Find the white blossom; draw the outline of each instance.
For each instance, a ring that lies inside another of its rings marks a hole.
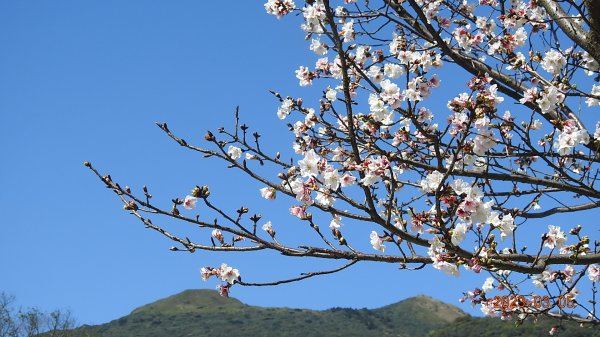
[[[595,74],[599,70],[600,66],[598,62],[586,52],[584,52],[583,55],[583,60],[585,61],[586,73],[589,77]]]
[[[272,224],[272,222],[270,221],[266,222],[268,223],[263,224],[262,229],[263,230],[269,232],[273,231]]]
[[[546,239],[543,245],[551,249],[559,249],[565,246],[567,238],[565,234],[559,226],[548,225],[548,232],[546,235]]]
[[[318,39],[312,39],[310,47],[310,50],[317,54],[318,55],[325,55],[327,52],[327,46]]]
[[[586,105],[587,103],[588,107],[595,106],[600,106],[600,100],[596,98],[592,97],[588,97],[586,100]],[[600,85],[596,85],[594,84],[592,88],[591,95],[600,96]]]
[[[531,277],[533,285],[537,287],[537,288],[544,289],[545,284],[554,280],[553,273],[547,270],[545,270],[540,274],[536,274],[532,276]]]
[[[539,119],[535,119],[531,125],[530,124],[530,129],[533,130],[537,130],[541,129],[542,125],[542,123]]]
[[[312,80],[313,76],[309,69],[306,67],[302,66],[297,70],[295,71],[296,77],[299,81],[299,85],[302,86],[308,86],[312,84]]]
[[[300,170],[301,177],[316,176],[319,174],[318,165],[320,158],[315,152],[316,151],[312,150],[307,151],[304,158],[298,162]]]
[[[587,272],[588,278],[593,282],[600,282],[600,267],[594,264],[593,264],[589,266]]]
[[[338,229],[342,227],[343,225],[341,221],[341,216],[335,214],[331,221],[329,226],[331,230],[332,229]]]
[[[493,286],[494,280],[494,278],[492,277],[488,277],[482,286],[482,290],[485,292],[489,292],[490,290],[494,289],[494,284]]]
[[[452,276],[459,276],[459,271],[457,265],[444,260],[442,260],[434,258],[434,261],[432,265],[434,268],[442,271],[446,273],[447,275]]]
[[[541,64],[544,70],[554,75],[559,75],[562,68],[566,65],[566,60],[564,56],[559,52],[555,50],[551,50],[546,52],[542,61]]]
[[[569,154],[574,147],[578,144],[588,144],[590,140],[589,135],[586,130],[579,129],[579,127],[576,121],[571,119],[564,122],[562,131],[558,130],[558,136],[555,140],[554,144],[554,148],[558,151],[560,155],[565,155]]]
[[[393,108],[398,108],[403,97],[401,95],[399,87],[394,83],[386,79],[380,83],[382,90],[380,94],[381,99],[388,104]]]
[[[263,187],[265,188],[261,188],[260,191],[262,197],[268,200],[274,200],[276,197],[276,192],[275,188],[269,187]]]
[[[473,141],[473,151],[476,155],[481,156],[485,155],[486,152],[492,148],[497,144],[494,137],[494,133],[488,129],[480,129],[477,134]]]
[[[395,79],[402,75],[404,72],[404,68],[401,66],[397,64],[391,63],[386,63],[384,66],[384,74],[385,76],[390,78]]]
[[[524,27],[520,27],[515,33],[513,36],[515,40],[515,45],[518,47],[522,47],[525,43],[526,42],[528,37]]]
[[[321,191],[321,190],[316,192],[316,194],[315,201],[319,204],[326,207],[329,207],[333,205],[336,199],[328,192],[330,191]]]
[[[328,169],[330,170],[326,170],[323,174],[323,181],[326,187],[330,188],[331,190],[336,191],[338,188],[340,184],[340,177],[337,170],[333,169]]]
[[[594,134],[594,139],[596,140],[600,140],[600,122],[599,120],[596,124],[596,128]]]
[[[344,42],[350,42],[354,40],[354,26],[353,28],[354,22],[355,21],[351,20],[345,23],[342,27],[339,33],[342,38],[343,36]]]
[[[291,0],[268,0],[264,5],[265,9],[268,14],[275,15],[279,20],[283,16],[287,14],[296,8],[294,2]]]
[[[234,160],[236,160],[240,158],[242,154],[242,150],[236,146],[230,145],[227,152],[229,157]]]
[[[556,104],[563,102],[564,98],[564,94],[558,91],[558,89],[554,86],[550,86],[546,88],[544,92],[540,93],[541,97],[535,101],[540,108],[542,113],[547,113],[556,109]]]
[[[281,106],[278,108],[277,115],[279,119],[285,119],[290,113],[294,104],[293,100],[290,98],[285,98],[287,99],[283,100]]]
[[[445,245],[441,240],[439,236],[434,236],[427,242],[431,245],[428,249],[428,254],[431,258],[432,257],[436,255],[436,253],[440,253],[444,249]]]
[[[229,266],[226,266],[228,265],[224,263],[220,266],[219,271],[219,275],[220,279],[229,283],[229,284],[233,284],[240,276],[238,269],[235,269]]]
[[[422,190],[427,193],[431,193],[436,191],[440,184],[444,176],[443,174],[436,170],[429,174],[427,176],[425,179],[421,180],[420,185]]]
[[[325,94],[326,99],[333,102],[334,101],[336,100],[337,96],[337,92],[335,89],[329,88],[328,89]]]
[[[326,10],[324,4],[321,2],[316,2],[311,5],[305,6],[302,10],[305,21],[300,27],[306,32],[320,34],[324,32],[321,26],[321,21],[326,18]]]
[[[203,266],[200,270],[201,277],[203,281],[207,281],[209,277],[213,275],[212,270],[204,267]]]
[[[224,237],[222,233],[219,229],[214,229],[211,234],[212,237],[220,241],[223,241]]]
[[[481,303],[481,312],[485,315],[483,316],[494,317],[497,315],[498,311],[495,307],[494,309],[493,303],[490,301],[484,301],[482,302]]]
[[[513,234],[515,227],[514,220],[511,214],[507,214],[505,215],[504,215],[500,224],[499,228],[501,232],[501,237],[503,240],[506,236],[510,236]]]
[[[466,237],[466,233],[468,229],[467,225],[463,223],[458,223],[452,231],[451,241],[453,245],[458,246]]]
[[[275,230],[273,229],[271,221],[266,222],[268,223],[263,224],[262,229],[263,230],[267,232],[273,239],[275,238],[275,234],[276,234]]]
[[[382,240],[377,233],[378,232],[372,231],[370,235],[370,242],[374,249],[379,251],[384,252],[385,248],[385,247]]]
[[[378,83],[382,81],[384,77],[384,75],[382,72],[380,67],[378,66],[372,65],[374,66],[369,67],[369,69],[367,72],[367,76],[372,79],[375,83]]]

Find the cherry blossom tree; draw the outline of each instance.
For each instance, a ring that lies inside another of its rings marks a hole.
[[[205,133],[205,145],[190,144],[163,123],[157,124],[175,143],[207,157],[217,158],[265,186],[255,193],[264,199],[289,198],[290,222],[303,223],[320,241],[309,245],[291,245],[277,238],[287,227],[262,218],[244,206],[231,213],[211,200],[209,186],[191,186],[189,194],[181,191],[167,204],[154,198],[145,186],[138,194],[85,163],[124,203],[124,208],[148,227],[174,241],[173,251],[275,251],[290,257],[309,257],[342,261],[336,269],[307,272],[297,277],[265,283],[242,281],[239,270],[225,264],[201,268],[202,279],[220,278],[219,289],[225,297],[233,286],[275,285],[337,272],[363,261],[389,263],[411,271],[430,266],[447,275],[488,272],[490,276],[480,288],[465,290],[464,299],[480,306],[484,314],[521,319],[541,314],[588,324],[600,322],[595,302],[600,274],[598,228],[580,226],[565,214],[593,214],[600,206],[600,123],[595,115],[600,104],[599,65],[600,3],[590,0],[478,0],[348,0],[344,1],[314,0],[300,4],[290,0],[269,0],[263,7],[285,25],[295,21],[306,34],[307,50],[314,54],[314,65],[301,65],[295,74],[300,86],[320,86],[321,97],[291,97],[273,91],[280,105],[274,113],[287,124],[294,137],[292,149],[270,154],[261,148],[261,135],[242,123],[236,110],[234,126]],[[159,221],[166,218],[192,224],[206,235],[199,242],[169,232]],[[541,306],[523,291],[525,282],[549,297],[548,306]],[[492,299],[498,294],[516,297],[515,305],[497,307]],[[199,207],[219,215],[214,221],[194,213]]]

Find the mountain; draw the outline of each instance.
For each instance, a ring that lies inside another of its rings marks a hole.
[[[190,337],[203,336],[220,337],[225,336],[306,337],[317,336],[322,337],[335,336],[354,337],[386,336],[403,337],[453,337],[520,336],[524,337],[537,336],[546,336],[553,323],[541,320],[537,324],[527,323],[522,327],[516,328],[514,323],[493,319],[475,318],[468,315],[456,307],[422,295],[414,297],[383,307],[371,310],[367,309],[334,308],[322,311],[301,309],[259,307],[247,305],[234,298],[222,298],[216,291],[204,290],[188,290],[181,293],[154,302],[133,310],[131,314],[105,324],[94,326],[83,326],[73,331],[73,336],[103,337]],[[587,329],[573,328],[561,336],[587,336],[600,337],[600,333]],[[569,334],[572,329],[577,334]]]

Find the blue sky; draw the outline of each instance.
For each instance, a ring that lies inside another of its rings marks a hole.
[[[123,316],[142,304],[191,288],[214,288],[215,282],[201,282],[199,267],[226,262],[240,269],[246,281],[269,281],[281,277],[293,277],[310,267],[325,268],[334,264],[301,259],[294,260],[267,253],[244,254],[174,253],[168,250],[172,243],[147,229],[121,209],[121,203],[81,164],[88,159],[103,173],[109,173],[122,184],[138,188],[147,183],[152,193],[163,198],[182,197],[196,184],[210,184],[216,202],[233,209],[244,203],[270,216],[274,223],[288,221],[287,210],[257,199],[259,185],[228,169],[219,161],[203,160],[173,143],[153,124],[158,121],[168,122],[171,129],[190,141],[200,143],[205,130],[232,125],[234,106],[239,105],[243,120],[261,132],[267,148],[275,150],[280,143],[289,152],[290,136],[275,114],[278,103],[267,90],[275,89],[285,95],[297,96],[317,90],[299,88],[293,70],[315,61],[296,19],[290,16],[279,21],[265,13],[261,1],[233,1],[226,7],[215,1],[59,1],[0,1],[0,99],[0,148],[2,160],[0,167],[0,264],[3,268],[0,289],[15,295],[22,306],[36,306],[43,310],[70,309],[82,324],[102,323]],[[313,308],[382,306],[420,293],[456,304],[463,290],[480,286],[486,275],[449,278],[430,268],[417,272],[398,271],[397,266],[365,263],[341,273],[284,286],[260,288],[233,287],[232,296],[252,305]],[[470,311],[468,304],[461,304],[461,309]]]

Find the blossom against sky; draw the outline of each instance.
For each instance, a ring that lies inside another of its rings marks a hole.
[[[296,276],[310,266],[321,265],[325,270],[335,263],[289,258],[258,252],[243,255],[170,252],[171,243],[147,230],[123,211],[118,201],[81,164],[86,160],[137,190],[146,183],[154,194],[188,196],[192,186],[210,184],[214,200],[238,208],[241,204],[263,214],[266,232],[297,225],[289,215],[289,204],[262,187],[216,161],[202,160],[167,139],[153,123],[164,122],[188,140],[201,140],[206,130],[233,123],[233,112],[239,104],[242,120],[261,133],[268,149],[291,151],[291,139],[282,120],[290,113],[288,105],[278,103],[267,90],[273,89],[291,96],[319,97],[319,88],[310,87],[311,76],[301,65],[314,63],[314,56],[324,52],[322,43],[305,40],[298,21],[291,23],[292,15],[278,20],[266,14],[262,3],[239,0],[225,8],[220,3],[123,1],[6,2],[0,5],[0,41],[7,51],[0,56],[0,113],[3,118],[0,135],[3,164],[0,168],[0,227],[0,257],[4,270],[0,290],[14,294],[22,305],[45,309],[70,308],[82,323],[100,323],[126,314],[137,306],[189,288],[212,288],[215,284],[202,282],[201,267],[221,266],[226,282],[239,273],[248,281],[267,281]],[[448,277],[431,267],[416,273],[401,271],[393,264],[362,264],[338,274],[284,286],[260,288],[236,287],[233,296],[253,305],[325,308],[337,306],[376,307],[422,293],[456,304],[462,290],[482,285],[486,276],[466,273],[458,278]],[[368,102],[383,123],[390,115],[382,106],[399,104],[402,95],[422,95],[415,90],[402,93],[390,80],[382,80],[385,103],[376,97]],[[388,165],[383,158],[375,158],[367,164],[371,173],[362,184],[377,183],[377,168]],[[327,185],[353,185],[355,177],[330,172]],[[303,177],[315,176],[315,153],[302,157]],[[375,232],[363,242],[383,252],[384,244]],[[351,24],[340,27],[345,41],[355,39]],[[392,79],[401,75],[399,68],[386,68],[377,70]],[[565,135],[564,147],[580,138],[576,129]],[[455,274],[454,266],[441,263],[436,266],[450,274]],[[551,71],[561,59],[550,56],[546,67]],[[233,146],[227,153],[234,159],[243,155]],[[425,181],[426,188],[435,188],[435,175]],[[483,151],[492,145],[482,139],[478,144]],[[186,208],[194,208],[195,199],[186,198]],[[300,219],[306,210],[301,207],[293,210]],[[327,98],[333,100],[337,92],[330,87]],[[440,84],[436,78],[430,78],[432,88]],[[506,223],[505,232],[510,235],[512,223]],[[343,220],[335,220],[331,225],[340,227]],[[213,237],[219,241],[220,233],[213,231]],[[458,231],[455,240],[464,240]],[[497,99],[491,87],[488,94]],[[595,268],[591,277],[599,277]],[[425,119],[429,111],[420,112]],[[447,100],[440,102],[445,110]]]
[[[298,87],[294,71],[314,55],[297,24],[283,24],[266,13],[261,3],[238,1],[226,9],[214,2],[79,1],[29,2],[3,2],[0,6],[0,41],[5,51],[0,56],[0,138],[3,163],[0,167],[0,227],[0,261],[3,268],[0,290],[16,295],[20,305],[70,309],[81,323],[100,323],[125,315],[137,306],[189,288],[213,288],[215,284],[202,282],[200,268],[209,265],[219,266],[223,261],[239,269],[248,280],[267,281],[305,271],[307,260],[290,260],[271,254],[254,253],[242,256],[171,252],[169,242],[144,229],[124,212],[116,199],[81,165],[85,159],[135,188],[147,183],[155,194],[181,192],[182,200],[194,184],[210,183],[213,197],[223,201],[233,200],[263,212],[271,212],[274,228],[290,224],[287,202],[263,200],[258,186],[216,161],[200,160],[168,140],[153,123],[166,121],[173,130],[200,139],[206,130],[232,124],[235,107],[239,105],[242,119],[264,134],[273,150],[278,143],[292,144],[284,124],[276,117],[279,104],[267,90],[276,89],[291,95],[308,94],[312,89]],[[454,292],[441,291],[434,271],[410,274],[389,265],[365,264],[341,273],[290,285],[261,288],[236,288],[233,296],[254,305],[323,308],[337,306],[378,307],[422,292],[456,304],[462,280],[443,280]],[[380,291],[396,283],[395,291]]]

